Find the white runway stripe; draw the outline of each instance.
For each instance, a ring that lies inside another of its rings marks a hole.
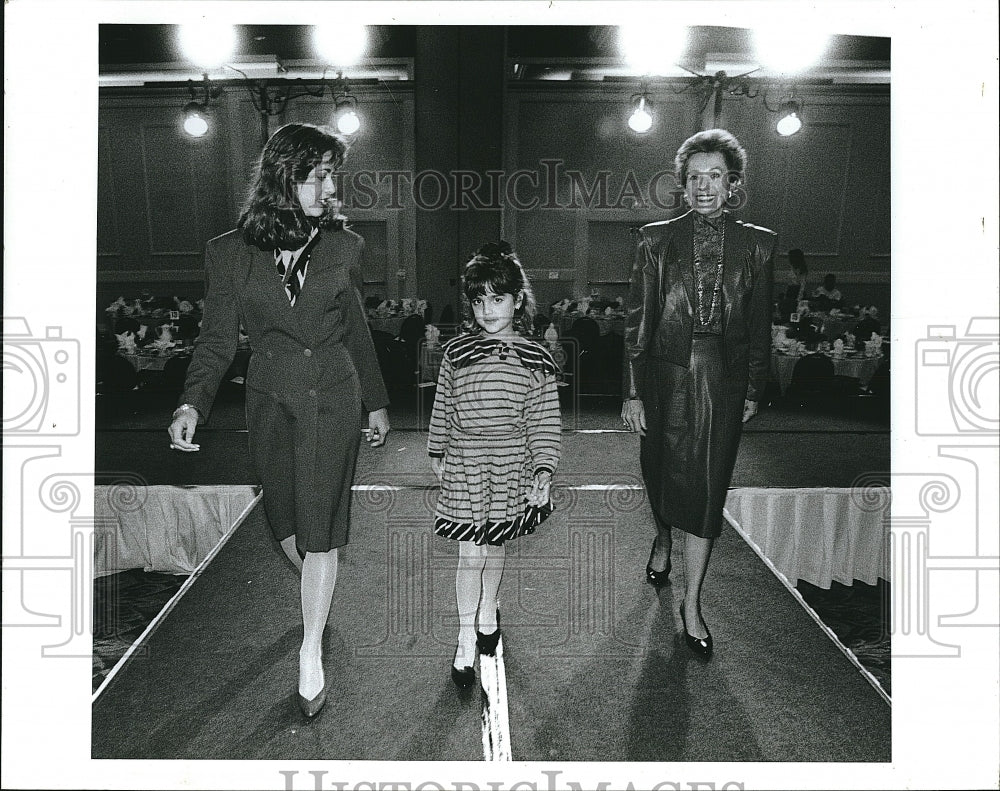
[[[480,676],[482,688],[482,737],[484,761],[512,761],[510,743],[509,718],[505,669],[503,658],[503,638],[501,637],[498,644],[495,657],[480,655]]]

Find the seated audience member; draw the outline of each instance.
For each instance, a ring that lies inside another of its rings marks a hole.
[[[830,273],[824,277],[823,284],[815,289],[812,295],[814,299],[824,300],[828,307],[838,307],[842,300],[842,296],[837,286],[835,274]]]

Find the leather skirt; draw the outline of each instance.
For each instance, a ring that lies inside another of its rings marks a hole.
[[[721,335],[694,334],[690,362],[687,368],[662,359],[648,358],[643,400],[648,432],[641,442],[640,461],[646,489],[654,515],[661,526],[671,526],[701,537],[714,538],[721,534],[723,509],[734,466],[742,429],[742,417],[747,388],[748,372],[745,367],[737,372],[727,370]]]

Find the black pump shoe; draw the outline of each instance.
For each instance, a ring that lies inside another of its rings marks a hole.
[[[325,683],[324,686],[318,694],[309,701],[299,693],[297,693],[298,704],[302,713],[307,719],[311,719],[318,714],[325,704],[327,691]]]
[[[687,647],[695,653],[707,659],[711,656],[713,649],[713,639],[706,624],[706,638],[696,638],[688,632],[686,625],[686,620],[684,614],[684,608],[681,604],[680,615],[684,631],[685,640]]]
[[[650,564],[656,549],[656,542],[654,538],[653,546],[651,550],[649,560],[646,567],[646,578],[649,583],[657,587],[661,586],[669,582],[669,576],[672,566],[669,556],[665,568],[661,571],[655,571]]]
[[[496,618],[497,628],[493,633],[486,634],[476,631],[476,638],[477,646],[481,655],[494,656],[501,636],[499,610],[497,610]]]

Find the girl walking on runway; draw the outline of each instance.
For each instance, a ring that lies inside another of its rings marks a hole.
[[[552,510],[549,499],[551,479],[559,460],[561,423],[556,388],[557,366],[544,346],[523,336],[531,332],[535,298],[521,264],[507,243],[484,245],[465,267],[463,286],[467,304],[465,330],[445,345],[431,420],[428,447],[432,466],[441,483],[434,524],[435,534],[460,541],[456,591],[460,627],[451,676],[457,686],[468,689],[475,679],[474,662],[476,647],[484,655],[494,656],[500,639],[498,593],[504,568],[505,542],[533,532]]]

